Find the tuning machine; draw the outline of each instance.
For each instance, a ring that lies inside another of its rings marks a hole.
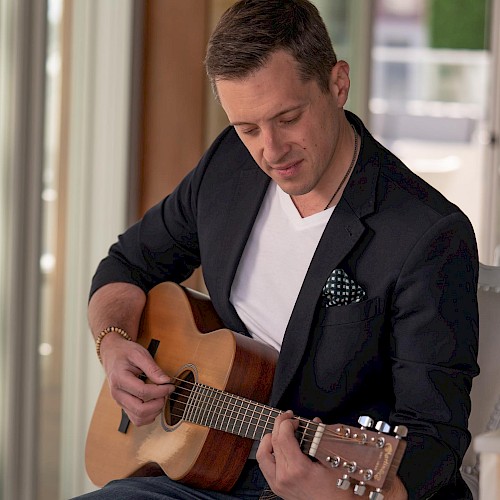
[[[402,425],[397,425],[396,427],[395,425],[394,432],[395,436],[397,439],[401,439],[407,437],[408,432],[408,428],[406,426]]]
[[[366,485],[362,482],[361,482],[354,487],[354,494],[358,496],[362,496],[365,494],[366,490]]]
[[[360,425],[362,430],[363,429],[369,429],[373,427],[375,423],[373,419],[369,416],[363,415],[358,418],[358,422]]]
[[[375,429],[380,432],[385,434],[389,434],[391,430],[391,426],[386,422],[381,420],[375,424]]]
[[[337,482],[337,488],[344,490],[348,490],[351,485],[348,475],[343,475],[343,477],[338,479]]]
[[[378,432],[388,434],[391,432],[391,426],[387,422],[380,420],[375,424],[374,420],[370,417],[365,415],[358,418],[358,422],[360,425],[361,429],[368,429],[375,428]],[[396,438],[401,439],[407,437],[408,432],[408,428],[403,425],[398,425],[394,427],[393,432]]]

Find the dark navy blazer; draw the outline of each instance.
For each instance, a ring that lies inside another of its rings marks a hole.
[[[328,223],[314,255],[287,327],[276,371],[270,404],[305,417],[320,416],[325,423],[355,423],[360,413],[409,427],[408,445],[399,473],[412,498],[458,499],[471,497],[458,471],[471,437],[466,428],[470,407],[469,393],[473,376],[477,375],[478,318],[476,292],[478,272],[478,259],[473,229],[465,214],[417,176],[372,137],[355,115],[346,113],[361,135],[361,148],[356,166],[340,201]],[[136,284],[147,291],[163,280],[182,282],[201,264],[205,283],[217,312],[230,330],[248,333],[229,300],[232,281],[270,179],[259,169],[231,126],[220,135],[195,168],[174,191],[119,238],[97,270],[91,292],[109,282],[124,281]],[[343,306],[325,307],[321,291],[332,270],[341,268],[367,293],[364,301]]]

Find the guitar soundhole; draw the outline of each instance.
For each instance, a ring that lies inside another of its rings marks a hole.
[[[173,393],[169,397],[165,406],[165,421],[168,426],[175,426],[184,419],[184,415],[189,397],[192,392],[195,381],[195,374],[190,370],[186,370],[177,376],[177,381],[176,388]]]

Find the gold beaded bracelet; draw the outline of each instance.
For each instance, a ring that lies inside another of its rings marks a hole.
[[[122,336],[125,339],[131,341],[132,339],[126,332],[126,331],[118,327],[110,326],[100,332],[95,341],[96,352],[99,360],[102,364],[101,354],[100,351],[101,343],[103,339],[107,334],[111,332],[115,332]]]

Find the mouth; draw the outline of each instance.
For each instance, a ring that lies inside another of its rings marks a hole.
[[[298,171],[303,160],[299,160],[299,161],[282,166],[278,167],[271,167],[272,171],[276,173],[279,177],[286,178],[292,177],[297,174]]]

